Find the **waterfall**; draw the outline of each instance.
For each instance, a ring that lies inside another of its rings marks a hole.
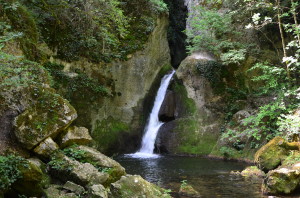
[[[144,131],[145,132],[142,141],[142,145],[139,151],[134,154],[130,156],[137,157],[153,157],[158,156],[153,154],[156,137],[159,129],[163,124],[163,122],[160,122],[159,119],[158,114],[166,94],[167,89],[170,82],[175,72],[173,69],[172,73],[166,75],[162,78],[160,86],[155,99],[154,105],[152,110],[145,128]]]

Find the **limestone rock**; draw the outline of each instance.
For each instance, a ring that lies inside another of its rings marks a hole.
[[[284,159],[289,155],[289,150],[285,148],[287,144],[283,138],[279,137],[276,137],[273,139],[265,145],[258,150],[255,155],[255,162],[258,167],[262,170],[266,172],[267,171],[272,170],[279,166]]]
[[[81,195],[84,191],[85,193],[85,189],[81,186],[69,181],[68,181],[64,184],[63,188],[72,192],[78,195]]]
[[[44,194],[46,198],[78,198],[78,196],[74,193],[68,193],[64,190],[62,190],[62,187],[58,185],[51,185],[46,189],[44,190]]]
[[[255,166],[248,166],[250,167],[246,167],[246,169],[244,169],[241,173],[242,176],[246,177],[257,178],[261,178],[265,176],[265,173],[259,169]]]
[[[159,187],[144,180],[141,176],[135,175],[125,175],[127,176],[122,176],[120,180],[116,182],[111,184],[110,188],[112,196],[112,198],[121,198],[119,197],[126,198],[133,198],[148,197],[155,198],[168,197],[168,195],[164,195]]]
[[[46,189],[44,190],[45,196],[47,198],[59,198],[61,193],[59,189],[61,187],[58,185],[51,185]]]
[[[51,154],[55,151],[59,149],[59,146],[53,141],[51,137],[49,137],[46,139],[37,146],[34,150],[34,152],[41,156],[46,158],[50,157]]]
[[[263,193],[268,194],[288,194],[292,193],[299,187],[300,183],[300,169],[296,170],[295,170],[288,168],[283,167],[275,170],[270,171],[264,181],[262,188]]]
[[[93,185],[89,187],[88,194],[88,198],[108,198],[108,194],[106,190],[103,185],[99,184],[95,185]]]
[[[60,143],[60,147],[63,148],[74,144],[83,145],[90,143],[92,140],[92,139],[87,128],[83,127],[77,127],[76,126],[68,128],[66,132],[62,134],[61,135],[58,141]]]
[[[73,149],[77,150],[76,149],[84,151],[84,154],[83,159],[86,161],[92,162],[92,164],[98,167],[100,167],[106,172],[109,174],[109,177],[105,184],[113,183],[114,182],[120,179],[121,177],[122,176],[126,174],[125,170],[119,163],[112,159],[104,155],[98,151],[92,148],[85,146],[77,146],[79,147]]]
[[[62,154],[59,153],[54,156],[50,162],[50,168],[52,176],[56,177],[61,180],[66,182],[67,181],[71,181],[75,183],[83,186],[97,184],[102,184],[106,183],[109,177],[109,173],[100,172],[92,165],[88,163],[82,163],[78,161],[73,160],[66,156]]]
[[[179,194],[186,197],[201,197],[198,191],[195,190],[191,185],[185,184],[186,185],[181,185],[180,189],[179,190]]]
[[[31,149],[40,143],[40,142],[49,137],[53,137],[57,136],[60,132],[69,126],[73,120],[77,118],[77,114],[75,109],[69,104],[69,102],[57,94],[55,94],[53,89],[47,88],[34,88],[32,94],[37,96],[37,102],[32,106],[24,111],[23,113],[16,117],[14,125],[15,125],[15,134],[19,142],[26,148],[30,150]]]

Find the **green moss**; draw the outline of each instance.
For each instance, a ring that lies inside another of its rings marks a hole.
[[[126,123],[113,119],[115,118],[110,117],[106,119],[101,121],[97,121],[97,122],[93,131],[92,134],[93,139],[94,139],[98,149],[99,150],[105,153],[114,148],[116,144],[117,145],[120,144],[121,139],[123,134],[128,132],[130,128]]]
[[[171,65],[167,64],[169,65],[166,65],[162,66],[158,74],[159,77],[161,78],[166,74],[173,69]]]
[[[215,145],[217,141],[217,139],[216,135],[212,134],[202,134],[198,121],[191,117],[192,118],[183,118],[176,120],[176,128],[173,130],[178,134],[178,138],[180,141],[180,143],[178,147],[176,152],[181,153],[189,154],[202,155],[208,155],[211,151]]]
[[[195,103],[193,99],[189,98],[188,97],[187,91],[184,85],[183,85],[178,82],[174,82],[176,83],[172,84],[172,89],[179,97],[180,101],[183,105],[182,109],[184,110],[184,116],[188,116],[195,115],[197,112],[197,108]]]

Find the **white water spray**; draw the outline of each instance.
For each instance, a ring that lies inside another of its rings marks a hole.
[[[158,91],[155,100],[154,105],[152,110],[147,124],[146,125],[145,129],[145,133],[142,140],[142,145],[139,151],[134,154],[130,155],[133,157],[143,158],[148,157],[157,157],[158,155],[153,154],[156,137],[159,129],[163,124],[164,123],[159,121],[159,119],[158,114],[166,94],[168,86],[175,72],[176,71],[172,71],[172,73],[166,75],[162,78],[159,90]]]

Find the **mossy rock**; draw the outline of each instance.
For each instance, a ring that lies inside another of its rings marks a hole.
[[[35,161],[35,160],[30,159],[26,161],[28,162],[28,167],[20,167],[21,175],[22,176],[17,182],[13,184],[12,188],[20,194],[22,194],[28,196],[35,196],[39,197],[39,196],[43,195],[43,187],[45,187],[45,183],[47,183],[48,179],[48,178],[42,170],[40,166]]]
[[[270,170],[272,170],[278,167],[282,162],[289,154],[289,150],[286,147],[287,143],[286,142],[283,138],[279,137],[276,137],[270,141],[265,145],[258,150],[255,155],[255,162],[258,167],[262,170],[266,172]]]
[[[104,185],[106,186],[110,184],[111,183],[115,182],[121,178],[121,176],[122,176],[126,175],[125,168],[122,167],[119,163],[112,159],[104,155],[98,151],[92,148],[85,146],[79,146],[74,148],[74,152],[79,151],[83,152],[83,155],[82,155],[80,160],[91,164],[100,170],[104,171],[104,172],[109,174],[109,178],[107,180]]]
[[[64,99],[49,88],[33,87],[30,91],[37,102],[34,105],[27,109],[15,119],[15,134],[19,142],[26,148],[30,150],[41,142],[45,139],[49,137],[55,137],[63,130],[68,127],[77,116],[76,110],[70,105],[68,101]]]
[[[112,197],[113,198],[118,198],[122,197],[123,198],[139,198],[143,197],[160,198],[164,197],[165,198],[170,198],[170,195],[164,193],[163,189],[162,189],[155,185],[148,182],[138,175],[127,175],[122,177],[120,180],[116,182],[111,184],[110,189]]]
[[[69,157],[60,152],[57,152],[54,156],[53,154],[51,161],[47,164],[50,169],[50,174],[54,177],[64,182],[71,181],[79,185],[86,186],[97,184],[105,184],[109,178],[109,174],[104,172],[100,172],[96,167],[89,163],[83,163]]]
[[[247,178],[251,177],[252,178],[261,178],[265,176],[265,173],[262,171],[256,166],[248,166],[250,167],[246,167],[241,173],[241,175]]]
[[[264,181],[262,188],[263,193],[268,194],[274,195],[283,194],[290,194],[296,191],[298,188],[300,184],[300,172],[299,170],[295,170],[288,168],[282,167],[275,170],[270,171]]]
[[[183,186],[183,183],[180,187],[179,192],[179,194],[185,197],[192,197],[196,198],[201,197],[199,192],[195,190],[192,186],[188,184],[184,184]]]
[[[117,146],[122,144],[122,138],[124,134],[128,134],[130,129],[129,125],[119,120],[117,120],[112,117],[108,117],[108,118],[101,121],[97,121],[94,129],[93,130],[91,135],[93,138],[97,147],[97,150],[99,150],[104,153],[113,153],[114,150],[120,150],[115,148],[117,147]]]

